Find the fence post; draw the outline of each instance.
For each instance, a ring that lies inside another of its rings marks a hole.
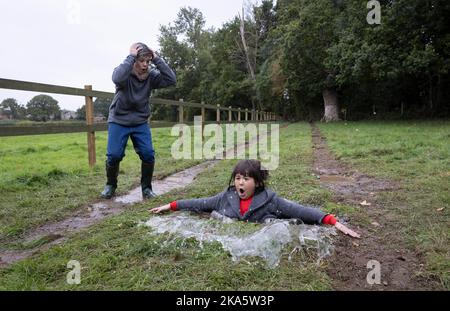
[[[220,106],[221,105],[217,104],[216,116],[216,120],[219,125],[220,122]]]
[[[241,120],[241,108],[238,108],[238,122],[242,121]]]
[[[206,115],[205,108],[206,107],[202,106],[201,110],[202,122],[202,127],[201,132],[202,130],[202,135],[201,135],[203,139],[204,133],[204,129],[206,118],[205,120]],[[203,101],[201,102],[203,106],[204,104],[204,102]]]
[[[181,104],[177,107],[179,107],[179,123],[183,123],[184,110],[182,105]],[[183,99],[179,99],[180,103],[181,102],[185,101]]]
[[[86,123],[88,127],[87,134],[88,153],[88,157],[89,165],[91,168],[95,166],[96,162],[96,158],[95,137],[95,133],[93,129],[94,117],[94,113],[93,100],[91,96],[85,96],[86,114]],[[83,87],[87,90],[92,90],[92,85],[86,85]]]
[[[229,111],[228,115],[229,117],[228,118],[229,120],[227,121],[231,122],[232,120],[232,110],[231,112],[232,107],[231,106],[227,107],[229,108],[228,113]]]
[[[248,121],[248,108],[246,108],[245,113],[245,121]]]
[[[182,105],[181,104],[178,106],[179,114],[179,124],[183,124],[184,120],[184,110]],[[180,147],[183,147],[183,132],[180,126],[179,139],[180,137]],[[183,99],[179,99],[180,103],[181,102],[185,101]]]

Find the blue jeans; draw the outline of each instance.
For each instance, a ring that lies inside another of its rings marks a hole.
[[[125,155],[125,149],[130,136],[135,150],[143,162],[150,163],[155,161],[154,155],[155,153],[152,142],[151,130],[148,124],[146,123],[136,126],[123,126],[119,124],[110,122],[108,126],[107,160],[107,164],[110,166],[114,166],[120,163]]]

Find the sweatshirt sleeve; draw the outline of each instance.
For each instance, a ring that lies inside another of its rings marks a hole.
[[[150,73],[151,85],[152,89],[162,88],[177,84],[176,83],[176,76],[172,69],[168,66],[162,58],[158,57],[153,60],[153,63],[157,66],[157,70],[152,70]]]
[[[275,199],[277,206],[277,210],[281,211],[281,216],[284,218],[293,218],[302,220],[306,224],[322,224],[322,220],[327,214],[316,208],[304,206],[297,203],[277,196]]]
[[[211,197],[209,197],[196,199],[182,200],[177,200],[176,203],[176,210],[185,210],[197,212],[211,212],[217,208],[224,193],[220,193],[216,195]]]
[[[126,81],[129,77],[132,71],[134,63],[136,58],[132,55],[128,55],[124,62],[114,69],[112,77],[112,80],[115,84],[119,86],[123,86]]]

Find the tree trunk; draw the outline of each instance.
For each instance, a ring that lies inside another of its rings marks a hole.
[[[254,92],[257,98],[258,110],[262,110],[261,102],[260,102],[256,86],[256,74],[255,76],[256,68],[256,57],[257,53],[255,50],[255,59],[254,57],[255,62],[253,63],[251,62],[249,49],[247,43],[245,36],[245,24],[244,13],[244,9],[242,6],[242,16],[240,16],[240,35],[243,48],[243,52],[245,56],[247,68],[251,79]],[[252,100],[252,106],[254,110],[255,108],[255,104],[253,98]]]
[[[322,120],[326,122],[335,121],[339,121],[339,119],[338,99],[336,90],[331,88],[326,88],[323,90],[323,94],[324,104],[325,110],[324,115]]]

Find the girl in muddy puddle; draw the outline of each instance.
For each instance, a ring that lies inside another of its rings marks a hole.
[[[228,189],[214,196],[205,198],[181,200],[175,201],[165,205],[149,210],[154,213],[160,213],[166,211],[170,211],[185,210],[199,212],[210,212],[215,211],[227,217],[238,219],[244,221],[263,223],[272,219],[298,219],[302,221],[306,224],[318,224],[334,225],[337,229],[346,234],[356,238],[360,238],[360,235],[337,221],[334,215],[324,213],[318,209],[304,206],[280,197],[273,191],[265,187],[265,182],[268,177],[268,171],[261,168],[261,163],[257,160],[241,160],[235,167],[231,176]]]

